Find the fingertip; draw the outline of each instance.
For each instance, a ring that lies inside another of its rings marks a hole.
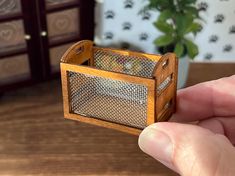
[[[153,124],[143,130],[139,137],[138,144],[142,151],[153,157],[164,164],[166,164],[171,165],[173,148],[173,144],[170,138],[165,132],[158,127],[162,125],[157,124]]]
[[[144,129],[140,135],[138,142],[141,149],[143,151],[171,169],[179,173],[184,172],[184,166],[191,165],[186,160],[193,162],[194,155],[195,153],[191,150],[197,149],[196,147],[200,145],[199,141],[204,138],[195,137],[198,135],[200,136],[200,127],[195,126],[193,125],[181,124],[170,122],[160,122],[151,125]],[[186,153],[188,157],[183,157]]]

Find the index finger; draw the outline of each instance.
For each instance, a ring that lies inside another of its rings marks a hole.
[[[189,122],[207,119],[207,118],[219,116],[220,117],[227,117],[235,115],[235,75],[224,78],[217,80],[201,83],[194,86],[183,89],[177,92],[177,105],[176,112],[171,119],[174,121]]]

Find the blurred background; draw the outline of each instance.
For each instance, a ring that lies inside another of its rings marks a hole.
[[[61,56],[71,45],[82,39],[94,40],[95,44],[99,46],[112,47],[152,53],[160,53],[154,41],[165,32],[158,29],[152,24],[158,19],[160,12],[152,10],[140,11],[151,1],[145,0],[121,0],[117,1],[111,0],[76,0],[0,0],[0,175],[177,175],[167,168],[141,152],[137,145],[138,137],[112,130],[63,119],[63,114],[59,65]],[[181,72],[179,79],[184,78],[179,88],[190,86],[205,81],[216,79],[235,74],[235,0],[199,0],[193,4],[198,14],[204,19],[197,22],[203,27],[197,33],[196,37],[192,35],[188,36],[198,48],[198,52],[193,60],[188,59],[180,65]]]
[[[135,46],[148,53],[156,53],[156,48],[154,44],[154,39],[162,33],[155,28],[153,24],[160,13],[156,11],[150,11],[140,14],[141,9],[148,3],[148,0],[135,0],[137,1],[129,0],[123,1],[101,0],[103,1],[98,1],[96,11],[96,34],[95,39],[96,43],[101,44],[106,46],[114,44],[121,46],[122,43],[127,43]],[[194,40],[199,47],[199,53],[194,60],[197,62],[235,62],[235,56],[234,42],[235,38],[235,24],[234,20],[235,12],[235,0],[217,0],[213,1],[207,0],[199,0],[195,2],[200,14],[204,21],[201,22],[202,26],[202,30],[198,34]]]

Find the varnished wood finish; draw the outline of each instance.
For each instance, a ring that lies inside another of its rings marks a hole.
[[[116,129],[125,132],[129,132],[129,133],[137,135],[140,134],[141,130],[137,129],[135,129],[121,125],[108,122],[92,118],[89,118],[82,116],[76,114],[70,113],[69,100],[69,87],[68,82],[67,71],[77,71],[81,73],[83,72],[88,73],[86,72],[90,70],[86,70],[91,68],[75,67],[72,65],[61,63],[61,74],[62,80],[63,94],[63,98],[64,104],[63,102],[64,108],[64,117],[69,119],[78,120],[82,122],[84,122],[97,125],[99,126],[103,126],[103,127]],[[79,70],[79,68],[82,68],[82,70]],[[94,71],[96,69],[90,69]],[[89,74],[92,74],[90,71]]]
[[[80,42],[78,42],[76,43],[69,48],[62,57],[61,60],[62,63],[66,63],[80,65],[91,58],[93,56],[92,53],[93,42],[88,40],[84,40]]]
[[[175,176],[177,175],[161,164],[152,158],[141,152],[137,144],[138,137],[114,130],[101,127],[64,119],[61,91],[61,85],[60,81],[56,80],[33,86],[3,94],[0,100],[0,175],[15,176],[21,176],[25,175],[36,176],[40,176],[93,175],[104,175],[111,176],[115,175],[136,176]],[[235,64],[220,64],[212,63],[208,64],[198,63],[193,63],[190,67],[188,85],[193,85],[205,81],[216,79],[235,74]]]
[[[147,85],[145,86],[148,87],[147,104],[147,125],[151,125],[151,124],[155,123],[155,107],[156,109],[155,104],[156,103],[155,100],[156,102],[155,95],[156,90],[155,85],[155,80],[152,80],[152,83],[150,83]]]
[[[227,77],[235,74],[235,63],[193,63],[191,64],[190,65],[190,71],[188,77],[187,85],[190,86],[191,86],[204,81],[210,81],[208,80],[218,79],[222,77]]]
[[[65,117],[70,119],[77,120],[88,123],[94,124],[105,127],[110,128],[116,129],[124,132],[128,132],[132,134],[138,135],[141,131],[141,130],[113,123],[95,119],[93,118],[88,118],[75,114],[71,113],[69,109],[70,109],[69,104],[70,106],[69,99],[69,87],[67,73],[65,72],[69,71],[97,76],[105,78],[112,78],[113,80],[117,80],[130,83],[145,85],[148,89],[148,94],[147,98],[148,102],[147,111],[147,117],[150,117],[146,120],[148,125],[154,123],[154,105],[155,85],[155,81],[152,79],[150,79],[138,77],[112,72],[91,68],[85,66],[81,66],[70,64],[61,63],[62,83],[63,90],[64,108],[64,112]]]
[[[110,78],[115,80],[119,80],[122,81],[136,84],[140,84],[145,85],[148,89],[149,87],[149,91],[155,91],[153,86],[155,82],[154,79],[150,79],[141,77],[131,76],[133,75],[122,74],[114,72],[106,71],[107,70],[102,70],[85,66],[71,64],[61,63],[61,69],[64,70],[75,72],[92,75],[93,76],[98,76],[106,78]]]
[[[63,70],[63,66],[61,62],[61,81],[63,89],[62,93],[63,97],[63,103],[64,111],[64,115],[65,117],[69,115],[70,110],[69,109],[69,104],[70,104],[69,100],[69,96],[70,92],[69,93],[68,81],[67,72],[64,68]]]
[[[78,121],[88,123],[90,124],[99,126],[103,127],[117,130],[131,134],[135,135],[139,135],[140,134],[142,130],[126,126],[115,123],[113,123],[106,121],[100,120],[93,118],[83,116],[76,114],[70,113],[66,115],[65,114],[65,118],[71,119],[74,120],[80,120]]]
[[[23,20],[25,34],[30,35],[32,39],[26,40],[27,48],[13,50],[0,53],[0,59],[5,58],[10,59],[10,57],[22,54],[27,54],[29,57],[30,68],[31,76],[28,82],[22,78],[22,82],[17,80],[8,83],[0,84],[0,93],[16,89],[23,86],[36,83],[54,78],[59,76],[58,70],[51,69],[52,65],[50,64],[49,49],[56,46],[59,46],[73,42],[83,39],[88,39],[93,40],[94,36],[94,8],[95,0],[75,0],[72,2],[60,2],[56,5],[54,5],[47,9],[45,5],[45,0],[20,0],[22,12],[10,13],[2,14],[0,17],[0,22],[6,22],[14,20]],[[48,13],[59,12],[63,10],[72,9],[78,9],[78,14],[80,20],[77,24],[80,31],[80,35],[75,35],[67,38],[63,38],[54,42],[48,42],[48,36],[41,36],[41,32],[44,31],[48,34],[46,17]]]
[[[64,105],[64,114],[66,118],[77,120],[101,126],[115,129],[133,134],[139,134],[140,130],[111,122],[108,122],[96,119],[75,114],[72,112],[70,112],[70,104],[69,100],[70,88],[68,82],[68,78],[67,71],[69,71],[83,74],[87,74],[93,76],[111,79],[135,84],[144,85],[147,89],[147,114],[146,125],[149,125],[161,120],[168,120],[175,109],[176,92],[177,78],[177,60],[175,55],[170,53],[163,56],[159,55],[155,55],[115,49],[93,47],[93,42],[88,40],[83,40],[71,46],[65,53],[62,57],[61,62],[61,72],[63,93]],[[93,53],[99,51],[103,51],[109,53],[133,57],[139,57],[145,59],[149,59],[157,62],[152,74],[152,78],[147,78],[131,75],[98,69],[94,67]],[[171,74],[171,83],[163,90],[162,90],[160,95],[157,94],[157,87]],[[85,62],[89,60],[90,66],[81,66],[81,64]],[[171,105],[169,107],[165,108],[167,102],[171,102]],[[166,64],[163,66],[164,62]],[[100,107],[96,105],[95,107]]]
[[[64,119],[61,91],[61,83],[56,80],[4,94],[0,101],[0,175],[15,176],[67,176],[102,175],[111,176],[115,175],[136,176],[142,175],[147,176],[177,176],[173,172],[152,158],[142,152],[138,146],[138,136],[132,135],[114,130],[76,121]]]
[[[158,87],[166,78],[170,76],[171,78],[170,84],[160,92],[155,94],[156,100],[155,109],[156,107],[155,121],[167,121],[175,110],[176,104],[176,96],[178,69],[178,61],[175,54],[171,53],[164,54],[156,66],[153,75],[155,77],[156,81],[156,87]],[[167,103],[171,103],[169,107],[165,107]]]
[[[45,62],[43,62],[43,56],[41,52],[42,50],[40,33],[41,31],[40,27],[38,26],[38,22],[37,5],[38,1],[25,0],[21,0],[22,7],[22,11],[24,15],[24,18],[25,34],[32,36],[30,40],[26,40],[27,46],[27,53],[29,57],[30,68],[31,72],[31,76],[34,81],[35,82],[42,81],[44,73],[44,66]]]

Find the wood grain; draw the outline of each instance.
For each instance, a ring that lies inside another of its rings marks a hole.
[[[65,63],[61,63],[61,74],[63,89],[64,111],[64,116],[69,119],[78,120],[82,122],[84,122],[101,126],[118,130],[132,134],[139,135],[141,131],[138,129],[106,121],[100,120],[93,118],[87,118],[70,112],[69,109],[69,91],[70,91],[68,83],[68,78],[66,72],[69,71],[81,73],[104,78],[121,81],[128,83],[140,84],[146,86],[148,90],[147,107],[147,117],[150,117],[147,119],[147,123],[150,124],[154,123],[154,115],[155,109],[154,105],[155,81],[156,80],[152,79],[137,77],[130,75],[129,75],[101,70],[78,65],[67,64]]]
[[[23,175],[43,176],[60,175],[62,176],[67,175],[141,175],[170,176],[177,175],[161,164],[150,157],[141,152],[137,144],[138,137],[136,136],[109,129],[69,120],[63,119],[61,88],[60,81],[56,80],[51,82],[47,82],[39,85],[4,94],[0,101],[0,175],[18,176]],[[192,64],[190,70],[188,84],[191,85],[207,80],[215,79],[235,74],[235,64]]]
[[[218,78],[230,76],[235,74],[235,63],[192,63],[190,66],[190,71],[188,77],[187,85],[189,86],[194,85],[198,83],[215,79],[220,79]]]
[[[114,72],[107,71],[89,67],[80,65],[76,65],[61,63],[61,70],[69,71],[74,72],[91,75],[94,76],[108,78],[114,80],[122,81],[131,83],[136,84],[142,84],[146,86],[150,91],[154,91],[154,86],[151,86],[155,84],[154,79],[152,79],[140,77]]]
[[[73,45],[66,51],[62,57],[61,61],[64,63],[68,63],[73,64],[80,65],[91,58],[92,58],[93,55],[92,50],[93,46],[93,42],[89,40],[84,40],[79,42],[78,42]]]
[[[23,175],[77,175],[172,175],[176,175],[164,166],[142,152],[137,145],[138,137],[118,131],[69,120],[64,119],[63,115],[62,104],[61,86],[59,81],[53,81],[6,94],[0,99],[0,175],[12,175],[16,176]]]
[[[163,55],[155,67],[155,69],[153,75],[155,77],[156,81],[156,87],[160,87],[159,86],[167,77],[171,77],[171,81],[160,93],[156,92],[156,102],[155,107],[156,111],[155,116],[156,122],[159,121],[167,121],[175,110],[176,104],[176,93],[177,79],[178,61],[175,54],[171,53],[166,53],[168,54]],[[166,108],[165,107],[167,103],[170,103],[170,106]]]
[[[144,85],[146,86],[148,91],[147,100],[147,124],[149,125],[155,123],[155,80],[153,79],[143,78],[131,75],[98,69],[94,67],[89,67],[81,66],[80,64],[89,59],[90,66],[94,66],[94,60],[93,56],[94,52],[99,51],[104,51],[110,53],[110,52],[114,54],[119,54],[123,56],[140,57],[145,59],[149,59],[157,61],[162,57],[159,55],[153,55],[122,50],[113,49],[105,48],[101,48],[93,47],[93,42],[88,40],[77,42],[77,43],[70,47],[63,56],[61,60],[61,74],[63,91],[64,109],[64,116],[69,119],[78,120],[84,122],[118,130],[132,134],[139,135],[142,130],[135,128],[122,125],[116,123],[112,123],[112,120],[106,121],[98,119],[88,117],[84,117],[80,115],[70,112],[70,104],[69,100],[70,88],[68,84],[68,80],[67,71],[70,71],[84,74],[88,74],[92,76],[100,77],[105,78],[137,84]],[[99,104],[97,104],[93,107],[99,107]],[[106,108],[110,107],[108,103]],[[134,116],[136,117],[139,115],[137,114]],[[129,112],[123,112],[128,113]]]

